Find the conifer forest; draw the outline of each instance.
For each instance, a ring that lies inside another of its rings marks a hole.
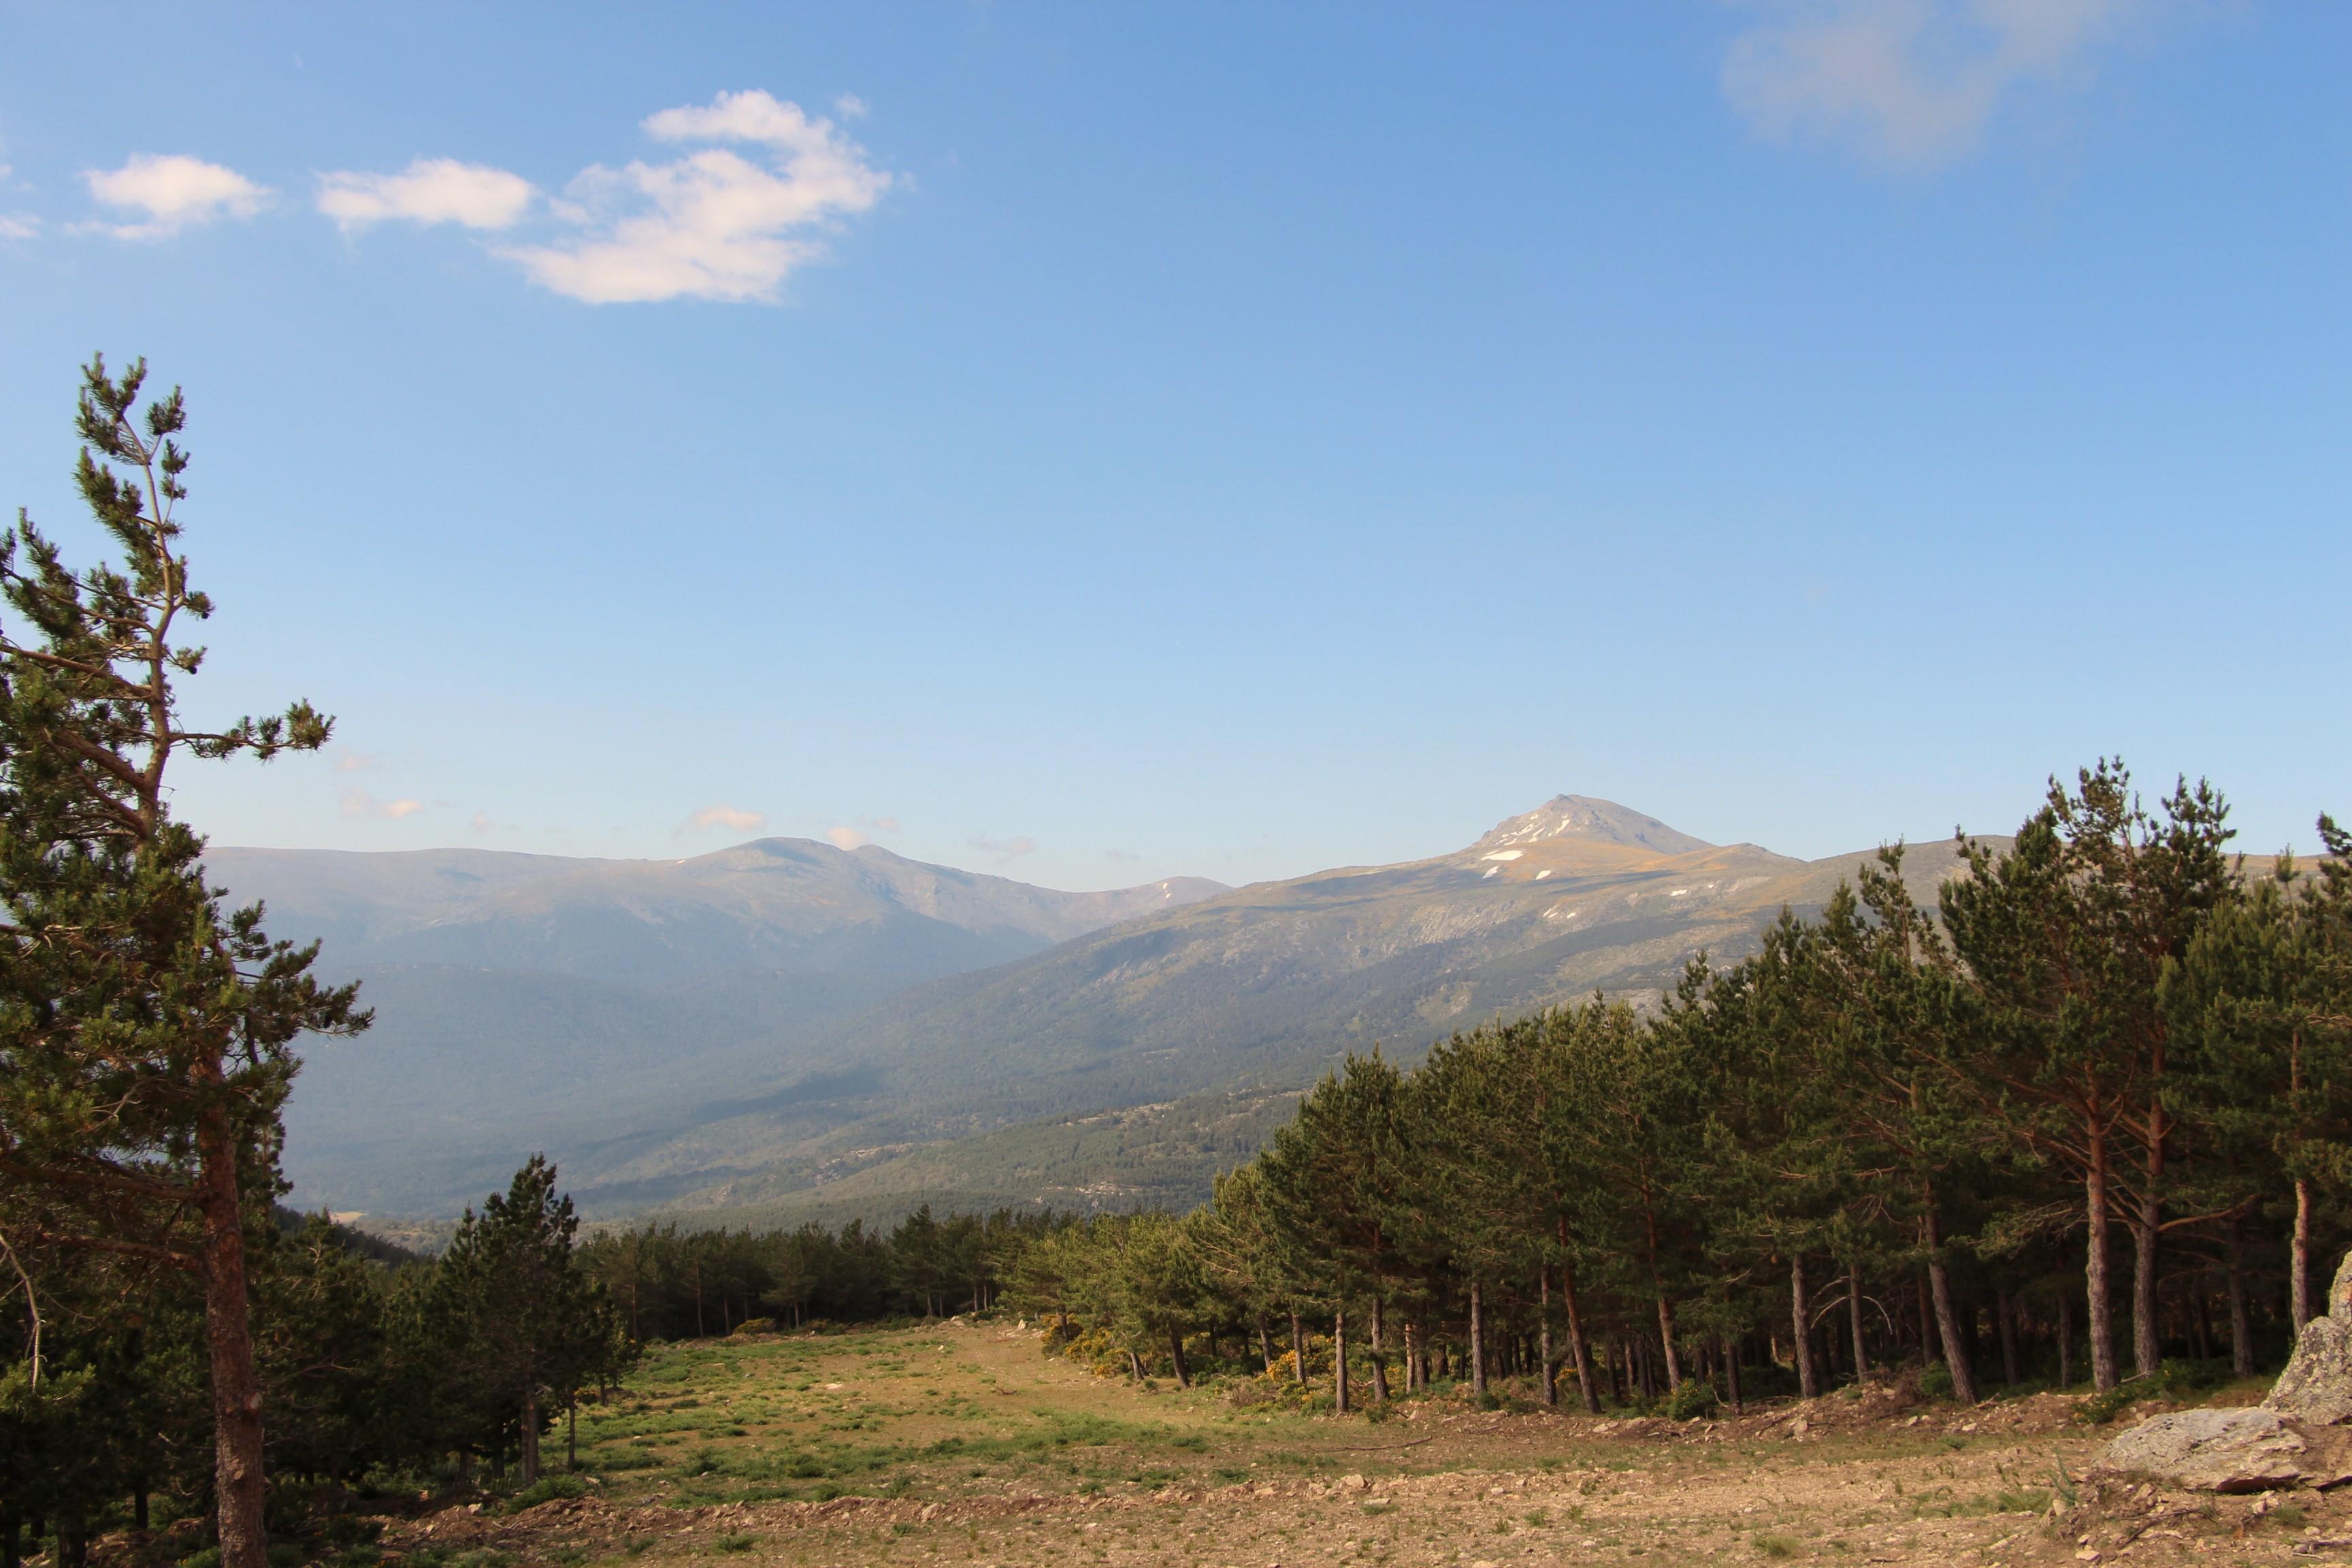
[[[206,1568],[377,1559],[334,1524],[349,1497],[528,1497],[577,1463],[577,1429],[663,1344],[831,1332],[844,1324],[980,1318],[1042,1331],[1045,1352],[1137,1386],[1247,1381],[1336,1421],[1435,1398],[1692,1420],[1899,1376],[1957,1405],[2036,1387],[2115,1399],[2276,1370],[2325,1300],[2352,1202],[2352,835],[2319,816],[2320,858],[2242,856],[2216,788],[2185,780],[2148,794],[2113,759],[2059,778],[2011,838],[1962,840],[1960,869],[1922,903],[1891,846],[1818,910],[1783,911],[1743,958],[1695,961],[1665,996],[1572,995],[1529,1016],[1345,1058],[1301,1098],[1295,1115],[1192,1213],[1013,1210],[751,1232],[658,1219],[584,1226],[551,1163],[532,1153],[427,1257],[283,1207],[281,1113],[307,1038],[366,1039],[367,996],[316,976],[317,944],[206,885],[201,837],[173,814],[172,781],[191,767],[252,765],[326,745],[334,723],[310,702],[205,728],[180,706],[212,604],[192,582],[176,508],[185,495],[184,402],[94,359],[78,402],[79,489],[116,558],[78,567],[26,516],[0,550],[0,1553],[81,1568],[100,1538],[175,1527]]]

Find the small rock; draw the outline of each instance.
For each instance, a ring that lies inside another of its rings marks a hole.
[[[2190,1410],[2156,1416],[2116,1438],[2099,1457],[2095,1468],[2108,1473],[2145,1473],[2192,1489],[2230,1493],[2252,1492],[2295,1483],[2304,1479],[2305,1442],[2273,1413],[2263,1408]]]

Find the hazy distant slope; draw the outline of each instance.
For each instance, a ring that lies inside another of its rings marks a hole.
[[[1102,926],[1188,903],[1225,889],[1202,879],[1175,879],[1117,891],[1071,893],[905,859],[872,845],[849,852],[805,839],[771,838],[676,861],[590,860],[457,849],[389,853],[214,848],[206,866],[239,900],[263,898],[272,908],[271,929],[325,937],[330,964],[442,963],[583,975],[610,982],[652,984],[732,969],[934,975],[1005,962]]]
[[[843,1069],[820,1032],[918,982],[1034,953],[1071,936],[1223,891],[1215,882],[1182,878],[1111,892],[1068,893],[906,859],[871,846],[850,853],[808,840],[768,839],[681,861],[583,860],[463,849],[382,854],[215,848],[206,867],[237,900],[266,900],[273,933],[324,939],[323,972],[361,980],[377,1026],[357,1042],[311,1042],[289,1110],[289,1166],[305,1200],[367,1209],[441,1209],[502,1179],[530,1149],[569,1150],[579,1163],[610,1165],[712,1120],[714,1102],[757,1104],[772,1121],[878,1079],[870,1069]],[[656,1183],[648,1201],[677,1189]]]
[[[828,1056],[877,1074],[877,1092],[832,1101],[829,1111],[856,1119],[812,1138],[807,1119],[733,1113],[586,1180],[680,1185],[700,1168],[711,1178],[696,1201],[829,1213],[851,1196],[941,1195],[966,1179],[974,1200],[1002,1191],[1003,1150],[1071,1116],[1227,1091],[1273,1091],[1303,1086],[1346,1050],[1381,1047],[1410,1061],[1451,1029],[1591,994],[1655,994],[1702,949],[1727,961],[1744,954],[1782,904],[1814,910],[1867,854],[1807,864],[1746,845],[1717,848],[1612,803],[1566,795],[1498,826],[1465,850],[1409,865],[1336,870],[1248,889],[1076,940],[1030,959],[912,988],[826,1033]],[[1211,1162],[1139,1158],[1130,1151],[1108,1161],[1128,1175],[1075,1183],[1062,1167],[1043,1186],[1104,1198],[1204,1186]],[[1948,844],[1913,849],[1906,871],[1925,899],[1954,863]],[[1192,1135],[1160,1116],[1153,1134],[1163,1151],[1181,1150]]]

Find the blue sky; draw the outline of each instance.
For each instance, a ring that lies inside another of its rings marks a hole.
[[[220,608],[199,714],[310,697],[341,720],[331,756],[186,773],[182,807],[225,843],[685,856],[761,832],[868,837],[903,854],[1078,888],[1190,871],[1235,881],[1442,852],[1560,790],[1614,797],[1703,837],[1812,855],[2017,822],[2050,772],[2121,752],[2148,783],[2207,773],[2236,801],[2246,847],[2309,842],[2315,811],[2352,812],[2343,710],[2352,184],[2352,9],[2154,0],[1861,0],[1822,4],[1508,5],[7,6],[0,35],[0,497],[75,538],[68,414],[80,359],[143,353],[193,400],[191,547]]]

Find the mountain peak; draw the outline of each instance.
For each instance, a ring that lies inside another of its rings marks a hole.
[[[1532,811],[1504,820],[1471,847],[1475,851],[1487,851],[1560,839],[1577,839],[1648,849],[1659,855],[1678,855],[1716,847],[1675,829],[1654,818],[1610,801],[1562,794]]]

